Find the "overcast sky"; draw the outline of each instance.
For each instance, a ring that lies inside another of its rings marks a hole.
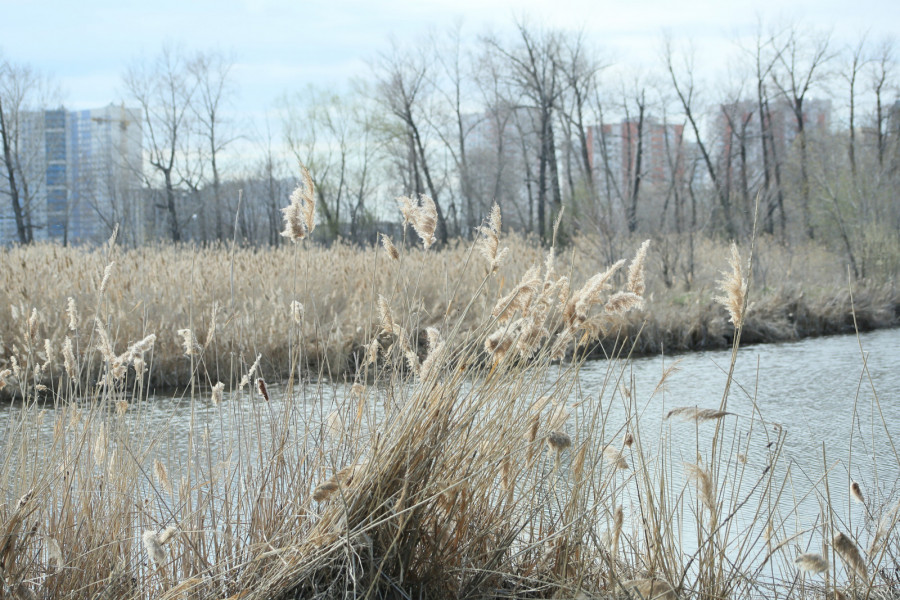
[[[66,106],[72,109],[97,107],[123,100],[121,75],[132,59],[157,53],[165,42],[183,44],[187,49],[232,49],[236,58],[235,79],[240,95],[236,103],[245,112],[259,114],[268,109],[281,94],[313,84],[339,84],[366,72],[366,60],[386,47],[391,36],[402,42],[423,36],[430,28],[445,28],[462,18],[464,31],[476,36],[490,27],[501,33],[523,16],[531,23],[583,31],[620,64],[649,66],[659,54],[662,32],[667,29],[676,40],[689,40],[696,46],[698,63],[709,71],[725,69],[724,58],[734,47],[734,39],[754,34],[759,16],[768,24],[791,19],[808,27],[831,31],[837,44],[850,43],[866,30],[873,39],[900,33],[900,0],[824,0],[735,2],[731,0],[695,0],[687,3],[673,0],[515,0],[341,0],[304,2],[281,0],[155,0],[140,3],[123,0],[0,0],[0,50],[7,58],[32,65],[59,83]]]

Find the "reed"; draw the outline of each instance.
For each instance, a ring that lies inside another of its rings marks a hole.
[[[896,502],[879,507],[867,482],[867,522],[855,525],[854,540],[870,525],[874,550],[866,559],[844,533],[830,541],[854,577],[831,570],[825,558],[792,550],[800,541],[817,542],[822,523],[803,524],[788,534],[798,515],[778,509],[786,493],[826,498],[821,480],[799,493],[782,453],[787,434],[756,414],[696,408],[663,409],[668,368],[648,397],[628,381],[629,360],[661,299],[654,299],[653,244],[633,243],[634,259],[602,263],[573,251],[567,263],[550,250],[502,234],[499,208],[490,213],[474,246],[433,251],[433,210],[427,198],[402,200],[402,208],[422,246],[395,246],[384,237],[384,253],[338,245],[327,251],[304,242],[312,228],[309,186],[293,194],[284,230],[298,244],[289,251],[235,251],[235,299],[215,274],[222,249],[157,248],[126,252],[108,246],[104,253],[46,247],[4,251],[5,265],[29,251],[54,254],[34,267],[40,274],[58,269],[93,276],[93,289],[65,276],[45,307],[28,306],[33,277],[1,292],[13,300],[2,340],[11,356],[0,372],[0,384],[14,389],[0,453],[0,597],[77,598],[621,598],[820,597],[846,589],[886,597],[900,589],[890,576],[899,556]],[[714,306],[711,286],[704,292],[710,317],[726,325],[726,313],[749,327],[758,309],[748,311],[732,255],[728,310]],[[149,384],[173,379],[185,390],[168,419],[153,410]],[[604,381],[585,387],[579,373],[589,356],[607,351]],[[798,568],[829,574],[825,583],[791,587]],[[646,409],[693,422],[694,427],[661,418],[659,431],[642,426]],[[148,256],[159,260],[147,278],[127,279]],[[163,288],[156,269],[192,292]],[[613,402],[625,406],[625,423],[609,418]],[[680,443],[690,436],[691,459],[685,463]],[[301,273],[305,285],[276,285]],[[831,506],[822,506],[830,524],[838,522]]]

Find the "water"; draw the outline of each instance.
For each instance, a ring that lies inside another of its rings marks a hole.
[[[727,407],[746,421],[753,415],[786,432],[784,457],[814,472],[821,471],[824,442],[827,461],[840,460],[845,477],[848,472],[855,481],[892,485],[898,479],[898,459],[888,437],[900,445],[900,362],[900,330],[892,328],[856,336],[840,336],[742,348],[739,353]],[[644,429],[658,427],[664,415],[672,408],[683,406],[718,409],[724,392],[731,351],[707,351],[672,357],[652,357],[633,360],[625,375],[633,376],[635,397],[644,410],[641,424]],[[602,362],[586,364],[581,375],[586,385],[599,385],[606,376],[606,365]],[[669,377],[664,390],[649,398],[665,369],[677,361],[677,370]]]
[[[726,507],[747,496],[757,498],[760,490],[750,491],[782,443],[775,479],[784,490],[762,522],[756,513],[736,515],[734,525],[749,531],[773,522],[778,540],[791,539],[792,552],[821,551],[821,523],[827,519],[835,530],[847,531],[865,547],[881,513],[900,497],[900,460],[893,445],[900,442],[900,365],[900,328],[853,336],[841,336],[749,347],[740,350],[727,403],[730,415],[721,421],[726,433],[719,451],[727,464],[719,489]],[[716,422],[699,424],[664,418],[675,407],[720,408],[731,357],[730,351],[709,351],[670,357],[639,358],[628,363],[588,362],[580,371],[578,400],[606,415],[602,441],[620,446],[625,430],[640,430],[639,445],[651,468],[665,468],[669,478],[689,494],[694,494],[681,465],[709,457],[709,444]],[[201,460],[200,448],[212,448],[212,454],[225,462],[256,454],[256,444],[244,440],[236,450],[228,439],[233,423],[254,423],[262,437],[278,422],[287,422],[294,432],[324,421],[334,405],[341,404],[348,391],[340,386],[325,386],[324,399],[319,390],[298,388],[310,398],[289,414],[282,412],[278,386],[270,386],[271,404],[243,394],[220,406],[178,398],[157,397],[131,405],[125,418],[139,436],[156,437],[154,456],[147,455],[145,465],[159,457],[173,473]],[[686,556],[696,547],[697,531],[688,513],[674,522]],[[15,426],[16,409],[0,406],[0,432]],[[849,481],[859,481],[867,500],[866,507],[849,500]],[[677,370],[669,375],[663,388],[657,389],[662,373],[677,361]],[[636,515],[638,500],[623,498],[627,514]],[[745,464],[747,476],[739,485],[732,480]],[[188,448],[189,431],[194,437],[194,456]],[[570,433],[576,433],[577,418],[569,420]],[[668,453],[662,461],[658,455],[662,447]]]
[[[762,560],[775,544],[765,543],[766,530],[771,523],[775,541],[791,540],[775,552],[785,572],[794,572],[790,562],[801,552],[823,552],[822,541],[837,531],[847,532],[864,550],[871,541],[880,516],[895,505],[900,494],[900,458],[894,444],[900,445],[900,330],[891,329],[854,336],[840,336],[744,348],[740,349],[726,408],[732,414],[721,421],[726,433],[719,452],[724,464],[717,488],[726,511],[746,496],[751,498],[733,523],[753,540],[751,547],[739,550]],[[610,370],[606,362],[587,363],[582,370],[581,381],[587,395],[607,386],[602,398],[609,398],[611,387],[617,391],[607,403],[606,442],[618,444],[638,413],[643,450],[655,470],[662,461],[672,481],[682,482],[687,493],[694,493],[681,465],[707,458],[715,422],[696,423],[664,418],[672,408],[689,406],[719,410],[725,389],[732,351],[706,351],[675,357],[640,358],[613,371],[630,390],[633,401],[628,401],[622,387],[609,385]],[[780,492],[760,514],[751,510],[760,503],[759,489],[751,493],[752,486],[770,463]],[[696,546],[696,520],[689,516],[670,525],[678,528],[683,554],[688,557]],[[860,482],[866,506],[850,499],[850,481]],[[677,361],[677,370],[668,377],[664,388],[655,392],[663,372]],[[778,462],[771,462],[779,440],[784,440]],[[662,446],[670,453],[660,462],[656,454]],[[637,514],[637,501],[631,497],[631,514]]]

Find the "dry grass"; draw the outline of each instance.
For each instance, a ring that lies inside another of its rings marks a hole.
[[[258,374],[278,380],[299,369],[337,378],[356,372],[365,360],[365,348],[381,324],[374,302],[381,293],[395,309],[409,315],[414,327],[408,344],[423,359],[426,352],[425,328],[453,321],[462,331],[474,331],[486,306],[494,306],[495,316],[512,311],[544,282],[527,271],[545,259],[539,246],[514,236],[498,241],[499,215],[483,227],[477,253],[460,241],[438,252],[397,248],[385,238],[385,248],[292,246],[271,250],[159,246],[127,251],[105,247],[93,250],[41,245],[0,251],[0,373],[28,360],[41,363],[40,378],[32,369],[27,378],[29,385],[50,385],[66,372],[69,379],[100,379],[101,363],[119,360],[119,369],[153,360],[146,377],[153,387],[183,387],[192,381],[206,389],[221,381],[233,383],[246,364],[263,355]],[[631,310],[626,319],[616,319],[616,332],[596,320],[589,326],[611,333],[595,351],[598,356],[615,352],[614,343],[632,346],[635,354],[673,353],[686,350],[729,347],[733,338],[732,315],[715,302],[725,246],[708,241],[697,244],[690,288],[685,277],[676,277],[670,289],[653,277],[648,287],[632,273],[606,273],[594,239],[578,238],[555,269],[571,280],[585,282],[567,305],[566,327],[585,321],[582,314],[610,284],[624,287],[619,294],[603,295],[609,313]],[[817,247],[789,250],[761,243],[754,261],[755,292],[743,322],[742,342],[753,343],[853,331],[851,300],[838,258]],[[897,325],[900,293],[890,282],[864,281],[856,283],[852,299],[860,330]],[[122,354],[151,334],[156,337],[147,356]],[[652,270],[669,260],[653,245],[644,259]],[[15,378],[0,376],[10,384],[0,394],[16,393]],[[622,254],[635,252],[638,241],[623,246]],[[410,205],[415,217],[428,210]],[[560,280],[558,292],[567,293],[566,282]],[[665,240],[665,252],[671,252],[672,240]],[[482,283],[486,272],[495,273],[486,284]],[[686,266],[667,266],[675,274]],[[492,343],[504,341],[500,333]]]
[[[689,408],[664,423],[663,442],[643,443],[661,432],[641,430],[642,401],[625,389],[628,345],[620,336],[667,301],[641,264],[653,270],[653,247],[641,249],[632,261],[600,263],[575,249],[566,263],[519,239],[499,240],[500,215],[492,215],[479,248],[459,246],[437,253],[401,248],[397,252],[296,246],[278,251],[235,250],[233,292],[230,254],[222,249],[69,250],[51,247],[9,250],[2,256],[12,319],[4,322],[4,380],[22,397],[8,410],[0,459],[0,597],[19,598],[646,598],[728,598],[791,592],[810,554],[797,551],[785,530],[795,517],[775,508],[791,476],[781,457],[785,434],[750,416]],[[821,526],[813,538],[831,546],[847,566],[831,561],[824,585],[801,588],[819,595],[849,589],[879,598],[898,589],[883,572],[898,561],[897,510],[872,507],[875,551],[864,557],[849,538]],[[148,408],[146,381],[186,384],[187,423],[160,422]],[[585,391],[579,384],[579,369],[600,343],[618,338],[602,387]],[[712,301],[719,263],[708,267],[709,285],[693,292],[726,327],[726,312]],[[686,464],[667,438],[692,429],[697,461]],[[410,220],[429,241],[429,204],[409,202]],[[607,421],[612,401],[624,404],[628,425],[617,430]],[[348,382],[306,377],[310,365],[323,374],[349,374]],[[752,291],[744,328],[754,316]],[[826,496],[818,483],[810,493]]]

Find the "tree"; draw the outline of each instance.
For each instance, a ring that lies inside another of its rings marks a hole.
[[[197,82],[182,51],[166,45],[159,55],[150,61],[143,60],[134,62],[124,74],[124,84],[128,93],[139,105],[142,114],[145,146],[149,164],[158,176],[162,178],[164,198],[163,208],[167,213],[170,239],[175,242],[182,241],[182,228],[176,204],[177,189],[184,181],[178,170],[187,161],[189,152],[186,142],[190,132],[191,103],[197,88]]]
[[[43,179],[35,174],[43,172],[44,150],[43,144],[33,143],[38,140],[43,141],[43,114],[39,112],[47,105],[51,94],[47,81],[28,65],[16,64],[0,56],[0,135],[2,174],[0,193],[8,196],[15,223],[18,241],[23,244],[34,242],[34,230],[41,225],[35,221],[36,198]],[[26,137],[23,131],[27,126],[40,133]]]
[[[293,95],[283,100],[282,123],[285,137],[289,150],[297,162],[307,167],[313,176],[318,209],[330,236],[334,238],[342,234],[342,226],[349,222],[350,236],[355,238],[359,232],[359,224],[365,213],[366,198],[370,192],[371,164],[374,152],[373,121],[370,108],[364,105],[368,90],[352,92],[342,96],[324,89],[310,88],[303,93]]]
[[[731,200],[728,188],[724,185],[714,164],[708,148],[701,135],[698,120],[695,109],[695,96],[696,90],[692,60],[686,58],[684,80],[679,80],[680,75],[677,71],[675,64],[675,56],[670,39],[665,39],[665,45],[664,56],[667,70],[674,90],[677,96],[686,119],[691,126],[700,153],[713,187],[721,209],[721,218],[723,227],[729,238],[737,238],[737,233],[732,214]]]
[[[517,110],[527,112],[533,125],[533,132],[537,137],[537,161],[538,165],[537,186],[537,230],[542,240],[546,240],[550,234],[549,226],[562,208],[554,127],[555,114],[564,86],[559,60],[563,37],[561,31],[533,31],[520,21],[517,25],[517,44],[511,49],[506,48],[496,38],[487,38],[488,46],[505,59],[509,67],[507,76],[510,86],[517,91],[516,96],[522,99],[517,106]],[[548,193],[551,206],[548,216]]]
[[[231,71],[234,65],[234,57],[220,51],[199,52],[189,64],[188,68],[196,86],[195,100],[191,105],[197,131],[204,143],[206,156],[211,170],[213,192],[215,237],[219,241],[228,236],[224,230],[222,206],[220,168],[219,157],[227,146],[236,139],[230,129],[231,124],[223,115],[223,111],[235,93],[231,78]]]
[[[437,213],[436,235],[439,241],[445,243],[448,239],[448,231],[444,210],[439,199],[439,192],[425,137],[423,126],[427,121],[424,115],[432,92],[432,63],[425,53],[414,50],[403,50],[394,41],[390,52],[380,54],[374,65],[376,85],[376,96],[392,117],[399,123],[406,152],[409,176],[408,180],[416,196],[428,193],[435,202]]]
[[[810,91],[824,82],[826,65],[834,56],[830,48],[830,36],[826,34],[817,35],[811,34],[805,35],[795,27],[788,29],[786,44],[777,52],[777,62],[780,67],[773,70],[771,76],[774,84],[784,99],[789,102],[795,121],[800,151],[800,200],[803,219],[803,226],[807,237],[811,239],[815,237],[810,205],[810,185],[807,131],[804,108],[804,103]]]

